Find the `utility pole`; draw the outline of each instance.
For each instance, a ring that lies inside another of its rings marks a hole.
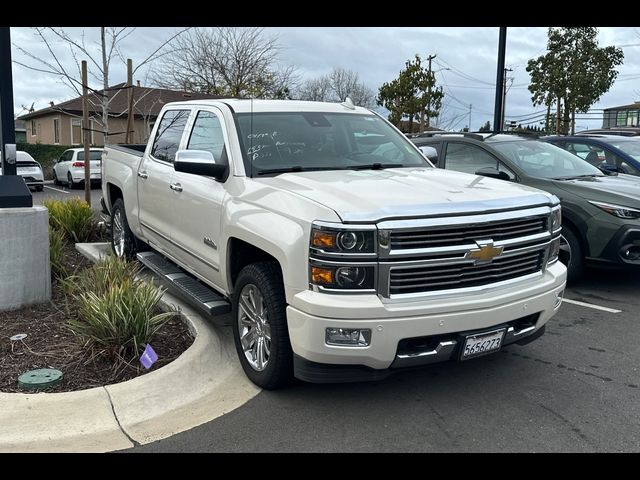
[[[85,188],[85,200],[91,207],[91,189],[90,166],[89,146],[90,134],[88,114],[88,86],[87,63],[84,59],[81,64],[83,101],[83,118],[82,123],[84,154],[84,166]]]
[[[0,166],[2,167],[3,175],[17,175],[15,145],[15,127],[13,113],[12,63],[11,58],[11,51],[10,28],[8,27],[0,27],[0,134],[0,151],[1,155]]]
[[[429,116],[431,103],[432,81],[432,60],[436,58],[437,54],[433,55],[429,55],[427,59],[428,61],[428,75],[429,79],[428,88],[428,102],[426,112],[426,127],[430,127],[430,118]],[[421,112],[420,133],[424,132],[425,124],[425,112],[423,111]]]
[[[503,96],[504,80],[503,72],[505,65],[506,41],[507,27],[500,27],[498,53],[496,80],[495,101],[493,131],[497,132],[503,128],[501,124],[503,107]]]
[[[472,104],[470,104],[469,107],[469,117],[468,128],[468,132],[471,132],[471,118],[472,108]]]
[[[133,101],[134,97],[133,92],[133,75],[132,60],[127,58],[127,76],[128,98],[128,111],[127,124],[125,138],[125,144],[133,143]]]
[[[503,89],[503,98],[501,116],[500,130],[504,130],[505,118],[506,104],[507,84],[506,86],[507,80],[507,72],[509,72],[513,71],[512,69],[508,68],[504,68]]]

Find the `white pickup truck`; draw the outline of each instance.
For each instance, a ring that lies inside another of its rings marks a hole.
[[[278,388],[294,377],[313,382],[359,381],[383,378],[397,369],[448,360],[465,360],[497,351],[505,344],[527,343],[543,334],[546,323],[561,306],[567,271],[558,258],[561,217],[559,199],[546,192],[490,178],[436,169],[404,135],[379,115],[347,102],[339,104],[309,102],[229,99],[169,103],[163,108],[146,146],[107,146],[103,163],[103,208],[111,221],[113,249],[117,255],[139,259],[215,320],[231,319],[239,359],[248,377],[261,388]]]

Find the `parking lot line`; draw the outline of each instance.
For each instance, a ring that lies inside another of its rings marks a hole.
[[[44,188],[50,189],[56,191],[67,194],[71,193],[70,192],[63,190],[62,190],[52,187],[45,185],[44,184]]]
[[[611,313],[621,313],[622,311],[623,310],[614,309],[606,307],[588,303],[564,298],[563,301],[564,302],[581,306],[594,309],[603,311]]]

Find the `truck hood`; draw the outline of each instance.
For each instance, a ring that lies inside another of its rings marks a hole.
[[[259,183],[301,195],[334,210],[344,223],[374,222],[396,218],[413,218],[431,216],[472,213],[527,207],[535,205],[549,204],[553,196],[540,190],[496,179],[432,168],[398,168],[382,170],[341,170],[287,173],[272,177],[255,179]]]
[[[553,182],[557,187],[568,192],[583,198],[590,200],[609,202],[622,202],[624,205],[637,208],[640,204],[640,178],[627,175],[619,175],[617,176],[608,176],[568,180],[560,181],[555,179]]]

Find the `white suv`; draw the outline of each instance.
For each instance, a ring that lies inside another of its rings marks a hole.
[[[54,182],[57,186],[66,183],[70,190],[76,186],[84,183],[85,175],[85,157],[83,148],[73,148],[65,151],[56,162],[53,169]],[[103,149],[92,148],[89,152],[90,166],[90,180],[97,183],[101,181],[101,161]]]

